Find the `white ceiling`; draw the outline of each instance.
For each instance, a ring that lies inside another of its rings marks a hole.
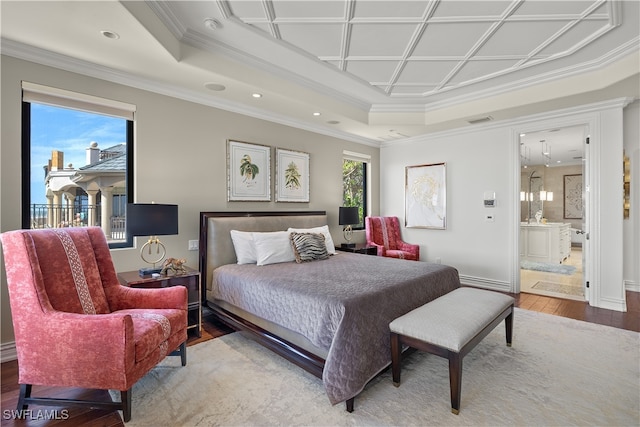
[[[1,53],[282,123],[373,145],[468,124],[478,119],[500,120],[598,100],[604,90],[610,97],[639,96],[640,50],[640,1],[585,0],[441,1],[409,0],[325,0],[123,1],[5,1],[1,2]],[[119,34],[117,39],[103,37],[101,29]],[[261,99],[251,97],[251,93],[262,93]]]
[[[581,165],[583,160],[585,139],[589,136],[586,126],[570,126],[570,127],[547,129],[520,135],[520,142],[521,166],[546,165],[550,167],[573,165]]]

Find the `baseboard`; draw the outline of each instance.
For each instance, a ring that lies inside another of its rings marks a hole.
[[[17,359],[17,354],[16,350],[15,341],[9,342],[0,344],[0,363],[11,361]]]
[[[460,282],[464,285],[487,289],[494,290],[502,292],[513,292],[511,286],[510,282],[498,281],[496,280],[477,277],[464,275],[460,275]]]
[[[630,291],[636,292],[640,292],[640,284],[633,282],[635,281],[626,280],[624,281],[625,285],[625,290]]]

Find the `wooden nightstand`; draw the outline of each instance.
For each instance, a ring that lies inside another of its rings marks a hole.
[[[336,246],[335,249],[340,251],[357,253],[371,255],[377,255],[377,248],[374,246],[369,246],[365,244],[356,244],[355,247]]]
[[[188,331],[195,333],[197,337],[201,337],[201,313],[200,290],[200,271],[186,267],[187,272],[180,275],[169,275],[156,278],[150,276],[140,276],[138,271],[131,271],[118,273],[118,279],[122,285],[137,288],[159,288],[176,286],[181,285],[186,287],[188,291]]]

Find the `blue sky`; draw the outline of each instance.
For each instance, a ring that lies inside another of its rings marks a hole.
[[[43,166],[47,166],[52,150],[64,151],[64,165],[72,164],[75,169],[86,165],[86,149],[93,141],[97,142],[99,148],[104,149],[121,143],[126,142],[126,120],[102,115],[32,103],[31,108],[31,203],[46,203]]]

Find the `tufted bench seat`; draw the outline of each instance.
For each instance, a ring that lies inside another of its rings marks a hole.
[[[511,346],[512,338],[514,299],[507,295],[490,291],[467,287],[459,288],[390,322],[391,338],[392,372],[394,386],[399,387],[400,381],[402,346],[407,346],[449,359],[449,370],[452,413],[458,414],[460,407],[462,364],[463,357],[469,352],[505,318],[507,346]]]

